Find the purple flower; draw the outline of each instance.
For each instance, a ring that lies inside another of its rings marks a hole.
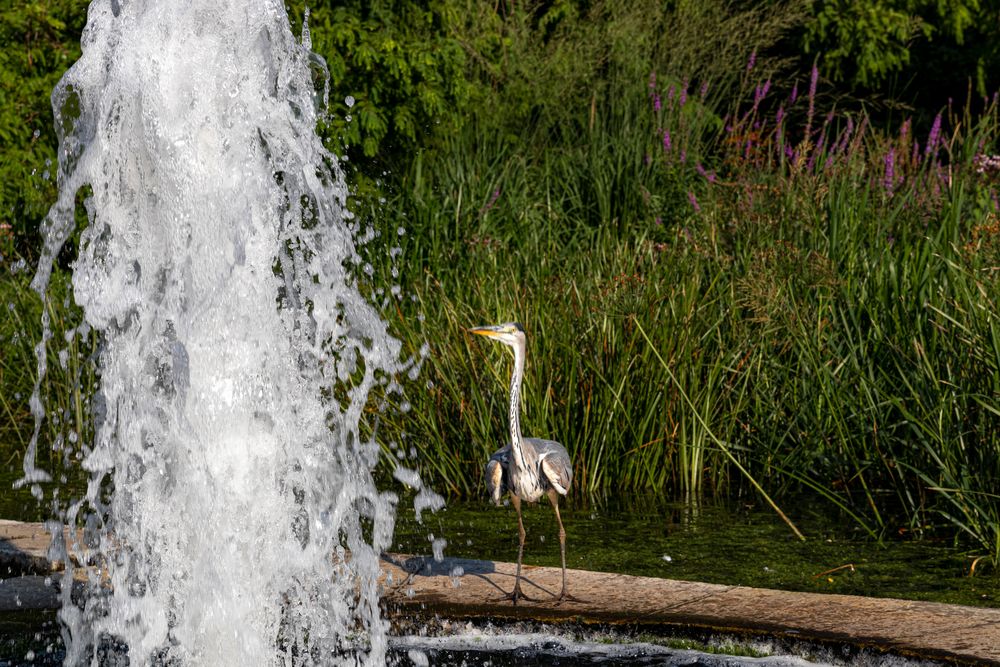
[[[789,104],[794,104],[797,99],[798,95],[798,82],[796,81],[791,92],[789,99]]]
[[[748,60],[746,67],[746,71],[749,72],[753,69],[756,63],[756,59],[757,55],[756,50],[753,50]]]
[[[854,127],[853,118],[848,115],[846,127],[836,144],[831,148],[831,153],[842,154],[846,152]]]
[[[895,185],[895,148],[890,148],[884,159],[884,169],[883,186],[887,193],[891,196]]]
[[[771,86],[771,81],[769,77],[762,86],[757,86],[755,90],[754,107],[758,106],[767,94]]]
[[[701,213],[701,208],[699,204],[693,191],[688,191],[688,198],[689,202],[693,208],[696,213]]]
[[[664,130],[663,135],[663,148],[664,152],[669,152],[671,149],[672,143],[670,134],[668,130]]]
[[[658,226],[662,226],[662,218],[659,216],[657,216],[654,221],[654,224]]]
[[[714,183],[716,179],[716,175],[715,172],[707,172],[703,165],[700,162],[695,165],[696,172],[704,178],[710,183]]]
[[[658,94],[654,94],[654,104],[653,104],[655,112],[660,112],[662,107],[661,99]]]
[[[823,154],[826,141],[826,136],[825,131],[822,132],[812,153],[807,163],[807,168],[810,172],[814,168],[817,157]]]
[[[932,154],[936,155],[940,138],[941,126],[941,113],[939,112],[934,119],[927,141],[925,148],[924,158],[926,159],[930,158]]]
[[[681,148],[680,152],[680,156],[679,158],[681,163],[685,163],[687,155],[686,154],[686,150],[685,148]]]
[[[668,105],[672,107],[673,102],[676,90],[674,85],[672,84],[669,88],[667,93],[667,97]]]
[[[974,170],[978,175],[989,177],[1000,174],[1000,155],[989,155],[980,153],[973,157],[973,162]]]
[[[680,107],[682,107],[686,104],[688,92],[687,91],[688,85],[688,81],[685,79],[683,82],[678,102]]]
[[[809,104],[807,113],[806,134],[808,136],[810,131],[815,109],[815,98],[818,79],[818,69],[814,63],[811,73],[810,85],[808,95]]]
[[[489,201],[486,205],[482,210],[481,213],[485,213],[492,209],[499,197],[501,193],[501,191],[499,187],[494,190]]]
[[[780,128],[785,115],[785,111],[783,105],[779,105],[779,108],[776,113],[775,117],[775,121],[776,127]]]
[[[703,103],[707,96],[709,89],[709,84],[706,80],[700,87],[700,99]]]
[[[651,90],[656,88],[656,74],[654,70],[650,75],[649,80],[648,86]]]

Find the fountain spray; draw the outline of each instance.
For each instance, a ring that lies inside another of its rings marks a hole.
[[[88,224],[79,234],[71,286],[88,326],[101,336],[95,439],[78,445],[90,480],[87,493],[64,510],[64,523],[86,529],[63,545],[68,564],[61,615],[69,665],[92,663],[109,642],[126,647],[131,664],[265,665],[270,664],[383,664],[386,627],[377,607],[378,554],[391,543],[395,497],[379,491],[371,480],[379,446],[362,438],[358,427],[371,390],[402,369],[400,346],[356,286],[352,267],[360,263],[342,170],[314,131],[326,102],[314,84],[323,62],[310,49],[308,29],[296,40],[281,0],[93,0],[82,40],[83,55],[64,76],[52,95],[59,137],[59,196],[43,225],[44,252],[32,287],[45,296],[55,260],[74,236],[75,198],[84,191]],[[45,412],[37,387],[31,402],[36,422],[22,482],[36,488],[51,477],[33,461]],[[81,599],[71,598],[72,561],[87,565],[88,589]],[[37,349],[40,376],[47,364],[44,339]]]

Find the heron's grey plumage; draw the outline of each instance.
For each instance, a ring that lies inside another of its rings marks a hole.
[[[522,437],[520,427],[520,391],[523,378],[526,346],[523,327],[517,323],[473,328],[471,332],[498,340],[511,347],[514,355],[514,367],[511,378],[509,409],[510,443],[493,453],[486,465],[484,477],[489,494],[494,503],[499,505],[504,495],[509,493],[518,515],[519,537],[519,551],[514,591],[508,596],[515,604],[520,597],[525,597],[520,588],[520,575],[525,536],[520,508],[521,501],[536,502],[546,494],[552,503],[559,525],[563,580],[559,600],[568,598],[566,591],[565,534],[558,507],[558,497],[567,495],[572,481],[572,463],[567,451],[560,443],[551,440]]]
[[[523,446],[533,446],[538,467],[537,475],[541,484],[541,493],[537,494],[536,500],[550,488],[563,496],[567,495],[572,479],[572,467],[571,460],[566,449],[557,441],[535,438],[523,438]],[[485,477],[488,493],[496,505],[501,504],[503,495],[513,490],[508,471],[511,457],[511,445],[509,444],[492,454],[487,464]]]

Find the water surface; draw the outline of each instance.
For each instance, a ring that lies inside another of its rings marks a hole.
[[[897,539],[877,543],[842,517],[830,516],[829,507],[804,499],[785,503],[785,509],[808,538],[804,543],[795,538],[787,527],[767,506],[716,502],[692,504],[670,502],[651,496],[620,501],[571,504],[561,510],[567,533],[567,566],[573,568],[714,583],[799,591],[902,598],[984,606],[1000,605],[1000,579],[991,570],[971,578],[968,574],[975,554],[941,541]],[[435,540],[446,540],[446,556],[513,561],[517,558],[517,523],[513,507],[493,507],[487,500],[451,503],[436,514],[425,513],[420,524],[405,501],[401,502],[393,547],[400,552],[430,554]],[[535,565],[559,566],[558,527],[550,505],[525,506],[524,519],[527,535],[524,563]]]

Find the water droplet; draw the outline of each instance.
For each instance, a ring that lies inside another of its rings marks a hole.
[[[435,562],[442,562],[444,558],[444,550],[447,545],[447,540],[443,538],[434,538],[432,537],[432,551]]]

